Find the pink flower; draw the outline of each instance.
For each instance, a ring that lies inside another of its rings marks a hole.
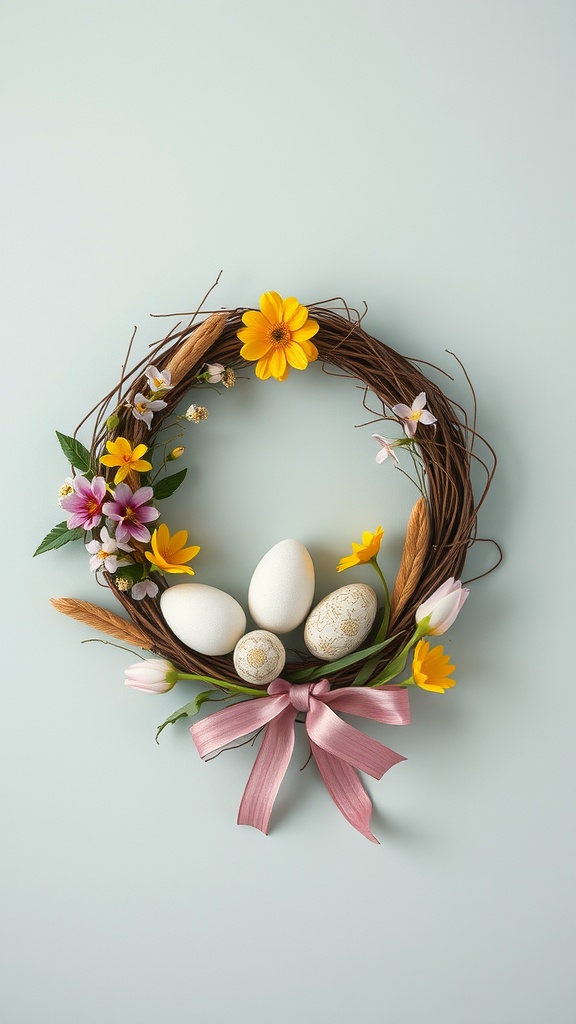
[[[98,526],[102,518],[103,502],[106,492],[106,483],[103,477],[97,476],[90,482],[85,476],[76,475],[73,482],[74,493],[62,498],[60,504],[65,510],[72,513],[67,524],[70,529],[81,527],[85,530],[90,530]]]
[[[92,556],[90,560],[90,567],[93,572],[102,567],[109,572],[114,573],[119,566],[130,564],[128,559],[118,558],[118,551],[131,552],[130,545],[122,543],[110,536],[105,526],[100,530],[100,540],[94,539],[85,545],[86,549]]]
[[[140,581],[134,584],[131,589],[131,596],[136,600],[141,600],[147,597],[154,598],[158,592],[158,585],[148,578]]]
[[[426,392],[421,392],[415,399],[410,407],[404,404],[398,404],[392,407],[392,411],[399,419],[403,421],[403,427],[406,435],[410,438],[414,437],[419,422],[426,426],[434,423],[438,420],[429,411],[424,408],[426,404]]]
[[[398,446],[398,442],[393,440],[388,439],[378,434],[371,435],[377,440],[380,446],[380,450],[376,456],[376,462],[380,464],[386,460],[390,456],[398,463],[399,461],[394,451],[393,452],[394,447]]]
[[[132,407],[132,412],[135,418],[146,423],[148,429],[150,429],[154,413],[167,407],[167,403],[162,400],[152,400],[146,399],[142,393],[136,393]]]
[[[114,490],[114,500],[103,505],[103,514],[118,523],[116,530],[116,538],[120,541],[127,541],[131,536],[134,540],[146,543],[150,540],[151,536],[150,532],[144,524],[156,520],[160,514],[158,510],[146,503],[153,498],[153,490],[150,486],[141,487],[134,493],[126,483],[119,483]]]
[[[422,635],[441,635],[452,625],[469,594],[469,590],[462,587],[461,581],[457,581],[452,577],[443,584],[426,600],[416,609],[416,622],[421,628]]]
[[[159,694],[169,692],[178,680],[178,673],[171,663],[163,659],[147,659],[129,666],[125,671],[125,685],[146,692]]]
[[[144,372],[151,390],[154,391],[164,391],[169,390],[173,387],[171,384],[171,373],[169,370],[161,371],[152,365],[149,365]]]

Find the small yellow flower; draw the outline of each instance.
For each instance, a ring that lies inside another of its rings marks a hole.
[[[167,457],[167,461],[175,461],[183,455],[185,451],[185,446],[177,446],[171,451]]]
[[[431,648],[428,641],[420,640],[416,646],[414,653],[412,671],[414,682],[423,689],[433,692],[442,693],[455,685],[456,680],[447,678],[455,669],[448,655],[444,655],[442,645]]]
[[[380,525],[374,534],[366,531],[362,534],[362,544],[352,542],[352,546],[353,554],[342,558],[337,567],[337,571],[340,572],[353,566],[370,562],[378,554],[384,532]]]
[[[148,450],[147,445],[139,444],[134,449],[125,437],[119,437],[114,440],[110,440],[106,442],[107,449],[110,454],[100,457],[100,461],[105,465],[111,467],[119,467],[114,479],[115,485],[121,482],[133,471],[139,473],[148,471],[152,469],[151,463],[141,458]]]
[[[161,524],[153,533],[151,539],[152,551],[145,551],[145,557],[154,565],[166,573],[183,573],[194,575],[194,571],[184,564],[196,556],[200,550],[199,546],[186,546],[188,535],[186,530],[177,531],[172,537],[166,524]]]
[[[260,311],[249,310],[244,313],[242,319],[245,326],[237,331],[237,336],[244,343],[240,353],[241,357],[250,361],[257,360],[255,371],[257,377],[263,380],[272,376],[282,382],[288,377],[290,367],[300,370],[306,369],[309,363],[318,358],[318,350],[310,339],[319,331],[319,324],[308,317],[308,310],[293,297],[283,299],[277,292],[271,291],[263,294],[260,299]]]

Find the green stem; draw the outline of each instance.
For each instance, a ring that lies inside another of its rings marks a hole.
[[[376,555],[370,561],[377,573],[380,579],[384,589],[385,599],[385,607],[382,621],[375,638],[374,643],[380,643],[386,636],[388,628],[390,615],[390,597],[388,587],[384,576],[378,564]]]
[[[258,690],[234,684],[208,676],[195,674],[178,673],[178,680],[187,679],[211,683],[215,687],[223,688],[233,693],[243,694],[255,697],[264,697],[268,696],[267,690]]]
[[[403,670],[409,652],[413,645],[422,637],[421,627],[417,626],[411,638],[398,655],[391,661],[383,675],[377,680],[368,684],[371,686],[384,686]]]

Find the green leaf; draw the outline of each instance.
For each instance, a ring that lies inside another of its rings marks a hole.
[[[164,499],[172,495],[184,480],[187,473],[187,467],[182,470],[164,478],[154,485],[154,495],[155,499],[160,500]]]
[[[33,557],[42,553],[59,548],[68,543],[83,538],[85,532],[81,527],[73,529],[69,529],[66,522],[62,522],[52,529],[44,539],[35,552]]]
[[[76,439],[56,431],[56,434],[63,452],[70,463],[75,467],[85,473],[89,473],[91,468],[90,459],[90,454],[86,448]]]
[[[292,674],[288,677],[290,681],[294,682],[303,681],[311,681],[318,678],[322,678],[372,656],[378,653],[388,646],[397,637],[393,636],[384,641],[363,650],[356,651],[340,659],[325,664],[313,669],[306,669]]]
[[[146,567],[140,564],[131,564],[124,566],[119,566],[115,575],[114,573],[115,578],[121,577],[129,580],[133,584],[140,581],[142,578]]]
[[[176,711],[171,715],[158,727],[156,735],[156,742],[158,742],[158,737],[163,729],[169,724],[173,724],[181,718],[190,717],[194,717],[198,712],[203,703],[207,701],[223,699],[214,696],[214,690],[201,692],[189,703]]]

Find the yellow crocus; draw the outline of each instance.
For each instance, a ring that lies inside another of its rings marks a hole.
[[[189,535],[185,530],[178,531],[171,536],[168,528],[163,522],[153,533],[151,539],[152,550],[145,551],[145,557],[156,567],[166,573],[182,573],[194,575],[193,569],[184,564],[196,556],[200,550],[200,546],[185,546]]]
[[[127,477],[130,472],[142,473],[152,470],[152,464],[141,457],[149,450],[146,445],[140,444],[133,448],[128,440],[122,436],[115,439],[107,441],[106,446],[109,454],[100,457],[100,462],[109,467],[119,466],[114,479],[115,484],[121,483]]]
[[[420,640],[416,646],[413,658],[412,674],[414,682],[423,689],[433,692],[442,693],[455,685],[456,680],[448,678],[455,669],[448,655],[444,655],[443,647],[439,645],[431,648],[428,641]]]
[[[356,565],[368,563],[375,558],[379,551],[384,531],[382,527],[378,526],[374,534],[366,531],[362,534],[362,544],[352,542],[352,546],[353,554],[342,558],[337,567],[337,571],[340,572]]]

